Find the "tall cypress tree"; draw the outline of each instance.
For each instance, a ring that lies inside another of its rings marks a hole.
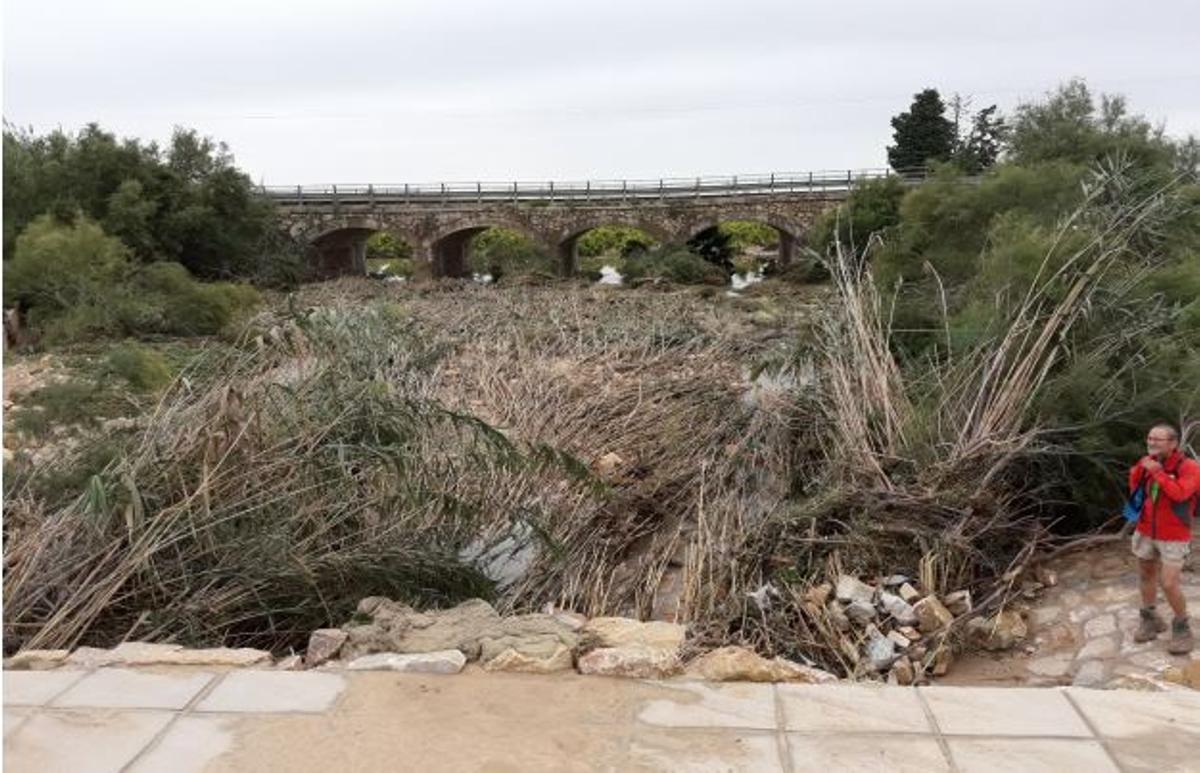
[[[922,168],[931,160],[947,161],[954,152],[956,140],[954,123],[945,116],[945,105],[936,89],[927,89],[915,95],[909,111],[901,113],[891,119],[895,144],[887,149],[889,165],[898,172]]]

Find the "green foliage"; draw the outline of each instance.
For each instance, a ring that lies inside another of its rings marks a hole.
[[[196,275],[209,278],[244,277],[266,282],[286,282],[300,261],[299,246],[280,239],[272,205],[256,194],[249,178],[235,167],[227,148],[189,130],[177,129],[166,149],[129,139],[121,140],[92,123],[73,136],[57,130],[42,137],[6,126],[4,133],[4,247],[7,255],[14,249],[16,237],[38,216],[47,213],[66,223],[80,213],[100,224],[104,231],[122,240],[136,262],[173,261],[181,263]],[[294,265],[282,272],[272,264],[279,261]]]
[[[945,117],[945,105],[936,89],[927,89],[915,95],[909,111],[901,113],[891,119],[895,144],[887,148],[888,162],[893,169],[904,172],[924,167],[931,161],[948,161],[954,153],[956,139],[954,123]]]
[[[5,265],[4,297],[6,305],[16,305],[25,311],[30,327],[41,334],[46,343],[58,343],[105,336],[119,337],[152,334],[187,335],[214,334],[260,302],[260,295],[250,286],[227,283],[199,283],[178,263],[160,262],[142,266],[133,265],[128,248],[86,218],[66,226],[42,215],[16,239],[15,255]]]
[[[999,159],[1007,134],[1007,126],[1005,120],[997,114],[997,105],[992,105],[981,110],[973,116],[970,130],[958,138],[952,160],[968,174],[977,174],[992,167]]]
[[[470,267],[473,272],[490,274],[495,278],[511,274],[554,273],[556,269],[554,257],[549,255],[528,237],[510,229],[494,227],[483,231],[471,239],[470,247]]]
[[[146,392],[153,392],[165,386],[173,377],[171,367],[163,356],[152,349],[131,342],[117,346],[108,353],[105,363],[105,373],[122,379],[137,391]]]
[[[695,284],[724,285],[727,281],[727,274],[722,269],[688,249],[676,247],[665,247],[660,249],[626,258],[621,271],[627,280],[634,280],[646,278],[662,278],[680,284]]]
[[[1144,116],[1129,114],[1124,97],[1102,94],[1098,105],[1083,80],[1073,80],[1061,86],[1042,101],[1023,104],[1016,109],[1010,135],[1010,160],[1021,165],[1048,161],[1065,161],[1086,165],[1117,154],[1130,159],[1138,168],[1196,172],[1195,142],[1176,142],[1166,137],[1162,128],[1153,126]]]
[[[412,260],[412,249],[408,242],[392,233],[387,231],[377,231],[367,239],[366,248],[366,256],[368,260],[384,260],[393,261]]]
[[[811,240],[814,248],[824,255],[838,241],[846,248],[853,248],[860,254],[865,248],[872,234],[880,234],[900,222],[900,203],[906,191],[902,181],[896,177],[872,180],[857,186],[846,200],[835,209],[825,213],[814,224]]]
[[[599,226],[588,231],[578,238],[577,251],[580,258],[589,258],[601,256],[622,257],[641,251],[649,250],[656,244],[652,237],[639,229],[625,226]]]
[[[718,229],[728,237],[729,245],[735,254],[743,253],[752,247],[765,248],[771,248],[778,247],[780,240],[779,231],[767,224],[755,221],[726,221],[719,224]]]

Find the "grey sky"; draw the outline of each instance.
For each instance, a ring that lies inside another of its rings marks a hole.
[[[1004,110],[1073,76],[1085,77],[1094,90],[1124,92],[1132,108],[1166,124],[1170,134],[1200,133],[1199,3],[1194,0],[1017,0],[988,4],[959,0],[844,0],[840,3],[682,0],[343,2],[6,0],[4,7],[4,117],[19,126],[76,128],[92,120],[121,135],[163,140],[175,125],[190,126],[229,144],[240,166],[268,184],[648,177],[883,166],[890,118],[926,85],[973,96],[977,108],[997,101]]]

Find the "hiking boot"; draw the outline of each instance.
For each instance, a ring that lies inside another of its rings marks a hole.
[[[1174,655],[1185,655],[1192,651],[1194,644],[1193,636],[1187,617],[1173,619],[1171,635],[1167,645],[1167,652]]]
[[[1134,641],[1140,643],[1146,642],[1156,639],[1159,633],[1166,631],[1168,626],[1152,609],[1142,608],[1140,611],[1141,621],[1139,626],[1134,635]]]

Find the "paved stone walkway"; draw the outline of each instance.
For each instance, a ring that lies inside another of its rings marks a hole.
[[[541,676],[468,672],[455,676],[251,670],[217,671],[181,668],[14,671],[4,673],[4,764],[11,773],[62,771],[362,771],[822,771],[1140,771],[1200,770],[1200,693],[1007,688],[823,686],[644,682],[572,675]]]
[[[1030,639],[1010,652],[997,654],[977,653],[957,661],[945,681],[962,684],[1113,686],[1136,686],[1136,680],[1145,676],[1159,681],[1193,661],[1200,661],[1200,648],[1186,656],[1172,656],[1166,652],[1167,633],[1152,642],[1135,643],[1132,636],[1139,624],[1139,597],[1136,560],[1129,554],[1128,542],[1121,542],[1072,554],[1055,563],[1056,584],[1039,592],[1031,602],[1028,617]],[[1200,534],[1182,578],[1193,626],[1200,631]],[[1165,620],[1170,620],[1172,612],[1160,593],[1159,610]]]

